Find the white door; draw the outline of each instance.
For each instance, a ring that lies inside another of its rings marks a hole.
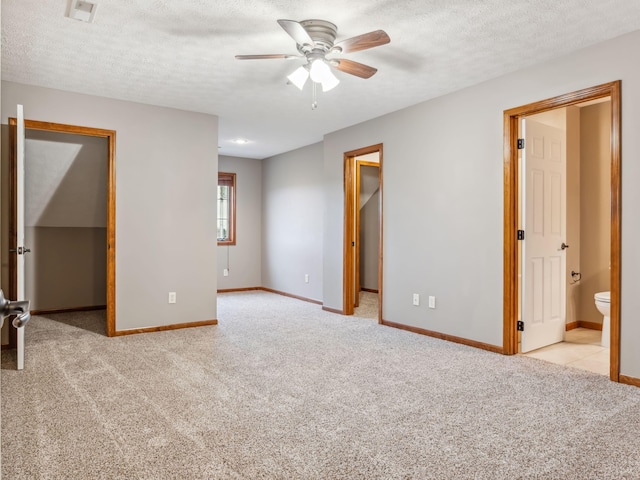
[[[16,282],[17,280],[17,300],[25,300],[25,259],[24,230],[24,208],[25,204],[24,193],[24,188],[25,178],[24,174],[25,158],[25,132],[23,106],[17,104],[17,128],[16,133],[17,137],[16,160],[16,203],[17,261]],[[21,327],[17,329],[17,368],[20,370],[24,368],[24,333],[25,327]]]
[[[24,177],[25,141],[25,133],[23,107],[22,105],[17,105],[17,138],[16,181],[16,210],[17,252],[17,296],[16,300],[24,300],[25,289],[24,272],[25,274],[24,243],[24,205],[25,207],[24,187],[25,175]]]
[[[524,330],[521,337],[521,353],[528,352],[563,340],[566,320],[566,244],[566,151],[564,131],[530,120],[523,120],[525,147],[523,155],[523,216],[525,236],[522,246],[522,273],[524,280],[522,287],[522,297]]]

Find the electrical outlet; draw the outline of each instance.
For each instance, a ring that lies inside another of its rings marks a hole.
[[[224,270],[223,268],[223,275],[224,277],[228,277],[229,275],[229,269],[225,268]]]
[[[305,283],[309,283],[309,275],[307,274],[305,274],[304,279]]]
[[[168,297],[168,303],[171,304],[175,304],[177,300],[176,293],[177,292],[169,292]]]
[[[420,302],[419,295],[418,293],[414,293],[413,296],[413,305],[415,306],[419,306]]]
[[[436,303],[435,305],[436,300],[435,296],[429,296],[428,303],[429,308],[434,309],[436,308]]]

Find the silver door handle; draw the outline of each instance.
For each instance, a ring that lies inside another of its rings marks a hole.
[[[564,250],[570,247],[568,246],[570,245],[568,245],[563,242],[560,247],[562,249],[560,250]]]
[[[18,316],[11,322],[15,328],[23,327],[30,319],[30,303],[28,300],[24,301],[12,301],[6,300],[2,291],[0,288],[0,318],[3,322],[5,317],[16,315]]]

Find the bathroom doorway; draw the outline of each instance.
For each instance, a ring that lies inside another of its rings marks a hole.
[[[607,84],[506,111],[505,117],[505,272],[504,351],[509,354],[535,350],[574,337],[576,328],[591,330],[599,326],[595,302],[589,305],[590,289],[608,288],[611,293],[611,329],[608,373],[612,380],[619,381],[620,207],[620,81]],[[588,119],[595,112],[608,118],[606,141],[602,143],[609,172],[604,176],[600,166],[597,174],[588,174],[590,167],[581,168],[586,156],[580,156],[580,113],[589,111],[583,115]],[[603,234],[606,238],[607,247],[594,252],[588,227],[594,223],[590,220],[580,226],[580,211],[594,207],[588,203],[595,197],[589,175],[605,183],[605,207],[609,212]],[[521,164],[519,159],[537,154],[550,156],[553,163],[563,155],[567,166],[545,176],[542,167],[533,169]],[[536,236],[545,230],[554,233],[547,253],[541,254],[536,250]],[[596,254],[603,254],[610,263],[602,275],[602,264],[597,267],[598,275],[591,274],[589,263]],[[587,179],[582,187],[589,189],[581,206],[580,183],[581,171]],[[587,336],[580,335],[578,343],[589,344],[594,342]],[[537,132],[530,139],[525,137],[528,128]],[[554,137],[554,130],[561,140],[566,139],[565,146]],[[593,281],[594,276],[600,277],[600,284]],[[518,138],[525,138],[524,146]]]
[[[528,233],[520,244],[522,249],[520,269],[523,280],[521,291],[521,320],[535,320],[536,315],[549,322],[535,322],[521,334],[519,352],[527,356],[586,370],[603,375],[609,375],[609,319],[605,322],[594,301],[596,294],[610,291],[610,188],[611,182],[610,159],[611,104],[609,96],[521,118],[520,138],[526,138],[520,157],[521,167],[521,228]],[[545,237],[542,231],[536,232],[536,222],[545,219],[550,253],[537,246]],[[547,154],[551,181],[542,182],[545,169],[540,167]],[[542,203],[542,183],[549,184],[547,201]],[[544,287],[545,282],[542,273],[543,269],[551,282],[546,292]],[[543,307],[556,310],[543,315]],[[540,190],[541,198],[537,198],[536,190]]]
[[[382,321],[382,148],[380,144],[345,153],[345,174],[344,178],[345,200],[344,268],[343,279],[344,283],[343,310],[344,315],[357,315]]]

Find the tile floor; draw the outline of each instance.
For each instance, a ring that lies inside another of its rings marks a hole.
[[[564,365],[581,369],[604,375],[609,375],[609,360],[610,350],[600,345],[601,331],[581,328],[576,328],[565,333],[565,341],[530,352],[522,355],[547,361],[552,363]]]

